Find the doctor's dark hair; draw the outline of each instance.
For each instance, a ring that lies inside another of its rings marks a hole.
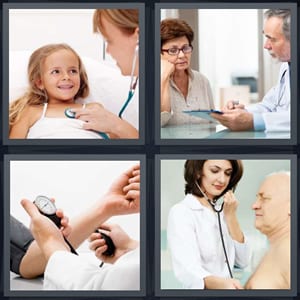
[[[201,181],[203,166],[206,160],[186,160],[184,167],[184,178],[186,182],[185,187],[185,194],[190,193],[197,196],[202,197],[204,196],[199,189],[195,183],[197,181],[198,184],[201,185]],[[233,190],[234,191],[237,185],[243,174],[243,165],[241,160],[227,160],[231,163],[232,169],[232,173],[228,185],[221,195],[220,195],[214,199],[218,199],[228,191]]]
[[[174,39],[182,37],[186,37],[188,39],[189,45],[192,45],[192,43],[194,39],[194,33],[191,27],[184,20],[172,18],[168,18],[161,21],[160,27],[161,43],[161,47],[167,42]]]
[[[74,49],[68,45],[63,43],[61,44],[48,44],[41,47],[35,50],[31,55],[29,59],[27,70],[27,74],[29,85],[26,93],[22,96],[11,103],[9,107],[9,125],[12,126],[18,121],[22,113],[27,106],[28,105],[40,105],[46,103],[48,100],[47,92],[45,89],[41,89],[37,86],[37,82],[42,79],[43,69],[43,65],[47,57],[52,54],[58,51],[62,50],[66,50],[71,52],[75,55],[78,60],[79,71],[80,81],[80,86],[78,91],[74,97],[74,100],[78,98],[84,98],[88,96],[89,92],[88,79],[86,71],[81,59]]]
[[[290,9],[268,9],[264,14],[265,18],[268,19],[272,17],[282,18],[282,31],[286,39],[286,40],[290,41],[290,21],[291,13]]]
[[[102,23],[102,19],[104,18],[111,23],[121,30],[125,34],[130,35],[134,33],[139,26],[139,9],[96,9],[93,16],[93,31],[96,33],[100,32],[105,38],[107,35],[105,31]]]

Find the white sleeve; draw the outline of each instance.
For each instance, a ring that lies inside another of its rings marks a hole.
[[[136,253],[136,251],[132,251],[122,257],[113,265],[105,264],[103,268],[93,264],[81,256],[77,256],[68,252],[62,251],[57,251],[49,259],[44,275],[44,289],[48,290],[128,290],[139,289],[139,258]],[[132,258],[127,261],[125,258],[126,255],[130,257],[133,255],[136,258]]]
[[[291,130],[290,121],[290,110],[286,111],[274,112],[267,113],[263,113],[262,115],[265,123],[265,131],[268,132],[278,132],[289,131]]]
[[[245,235],[244,238],[244,243],[240,243],[234,240],[233,239],[235,250],[235,265],[236,265],[241,268],[245,268],[250,262],[251,254],[251,250],[248,239]]]
[[[171,210],[169,214],[168,221],[167,235],[169,248],[171,253],[173,269],[176,277],[184,286],[185,288],[198,289],[204,289],[204,278],[212,274],[204,269],[204,263],[201,258],[197,244],[192,217],[189,213],[188,209],[182,206],[175,206]]]
[[[140,248],[136,248],[136,249],[127,253],[117,260],[117,261],[114,265],[110,265],[109,271],[107,273],[103,281],[102,286],[102,290],[116,290],[114,289],[123,290],[140,290],[140,260],[139,258]]]
[[[77,256],[71,253],[64,251],[56,251],[50,258],[47,264],[46,269],[44,275],[44,289],[49,290],[74,290],[78,289],[83,290],[94,290],[101,289],[104,278],[107,272],[106,268],[101,269],[97,266],[92,264],[87,261],[81,256]]]
[[[290,84],[289,69],[288,64],[284,63],[281,68],[277,85],[269,90],[260,103],[248,106],[246,109],[251,113],[259,113],[261,114],[265,124],[265,132],[290,131],[291,127],[290,126]],[[282,106],[278,107],[279,98],[283,100]],[[284,77],[284,83],[280,83],[282,78],[280,77]]]

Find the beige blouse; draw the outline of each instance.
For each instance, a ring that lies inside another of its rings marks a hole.
[[[172,125],[187,124],[193,124],[207,122],[207,121],[197,117],[191,116],[182,112],[182,111],[187,110],[214,109],[214,105],[211,88],[208,79],[203,75],[201,73],[194,70],[189,70],[189,79],[188,94],[186,100],[172,79],[170,81],[171,112],[161,112],[161,126],[164,126],[168,124]]]

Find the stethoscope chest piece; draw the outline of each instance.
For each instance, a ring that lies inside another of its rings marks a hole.
[[[75,118],[75,114],[76,116],[75,112],[72,111],[71,108],[66,108],[64,112],[66,116],[66,117],[71,118]]]
[[[71,118],[73,118],[74,119],[76,115],[75,111],[74,113],[71,108],[66,108],[64,112],[66,117]],[[102,132],[98,132],[99,135],[104,139],[109,139],[109,137],[106,133]]]

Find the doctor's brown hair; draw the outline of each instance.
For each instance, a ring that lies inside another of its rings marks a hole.
[[[134,33],[139,26],[139,9],[96,9],[93,16],[93,30],[95,33],[99,32],[105,37],[107,36],[102,23],[102,18],[104,18],[111,23],[117,27],[125,34],[130,35]]]
[[[201,185],[201,178],[202,174],[203,166],[206,160],[186,160],[184,167],[184,178],[186,182],[185,187],[185,194],[190,193],[197,196],[202,197],[204,196],[196,185],[195,182],[197,181],[198,184]],[[234,191],[238,183],[242,176],[243,172],[243,165],[241,160],[227,160],[231,163],[232,169],[231,177],[228,184],[226,188],[221,195],[217,196],[215,199],[219,198],[227,192],[227,191],[232,190]]]

